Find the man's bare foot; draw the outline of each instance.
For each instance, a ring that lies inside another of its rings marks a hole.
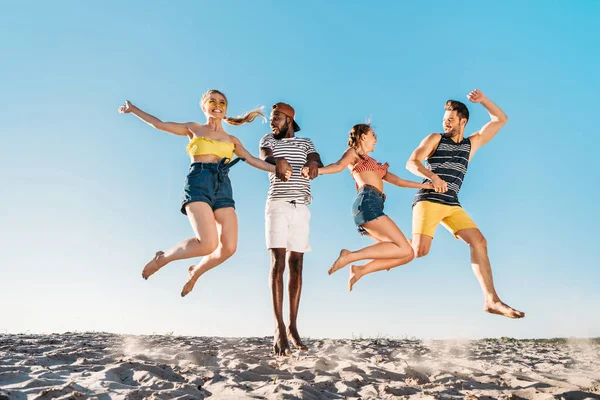
[[[291,352],[287,338],[285,334],[282,334],[286,327],[282,327],[282,329],[276,328],[274,336],[273,351],[276,356],[280,356],[289,355]]]
[[[155,256],[151,261],[146,264],[142,272],[142,278],[147,279],[152,275],[164,266],[166,263],[164,260],[164,252],[158,251]]]
[[[200,275],[196,276],[195,271],[195,269],[196,265],[191,265],[188,270],[189,274],[189,278],[185,285],[184,286],[181,293],[181,297],[184,297],[192,291],[199,276]]]
[[[297,349],[304,351],[308,350],[307,346],[305,346],[302,342],[299,334],[296,327],[292,327],[290,326],[287,331],[287,335],[289,339]]]
[[[344,267],[348,264],[347,257],[351,252],[351,251],[344,249],[342,249],[338,258],[334,263],[332,267],[329,269],[328,274],[330,275],[340,269]]]
[[[350,276],[348,284],[349,291],[352,291],[354,284],[363,276],[359,274],[358,269],[361,266],[352,265],[350,268]]]
[[[525,317],[525,313],[514,309],[499,300],[495,302],[490,302],[485,305],[484,310],[489,313],[501,315],[510,318],[516,319]]]

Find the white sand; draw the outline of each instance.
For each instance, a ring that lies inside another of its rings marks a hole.
[[[306,340],[310,350],[305,352],[294,351],[291,357],[274,357],[270,355],[271,338],[229,338],[150,336],[129,336],[99,333],[69,333],[58,335],[0,335],[0,399],[201,399],[205,397],[227,399],[247,398],[262,399],[334,399],[351,398],[374,399],[411,398],[428,399],[600,399],[600,344],[582,340],[563,343],[494,340],[462,342],[440,341],[425,342],[405,340],[374,339],[356,340]]]

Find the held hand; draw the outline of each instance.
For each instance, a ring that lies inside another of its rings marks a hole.
[[[287,181],[293,172],[293,168],[290,165],[286,160],[282,158],[283,159],[278,159],[276,163],[276,169],[275,173],[277,178],[283,181]]]
[[[306,166],[304,166],[301,170],[301,176],[305,178],[309,178],[309,168]]]
[[[439,175],[434,175],[431,180],[432,180],[433,189],[438,193],[443,193],[447,192],[448,188],[447,187],[447,183],[438,176]]]
[[[306,167],[308,170],[307,176],[304,177],[308,178],[311,179],[311,180],[315,178],[319,175],[319,171],[318,164],[316,161],[308,161],[303,168],[303,171]]]
[[[118,108],[118,112],[121,114],[123,114],[130,113],[132,110],[134,106],[129,102],[131,101],[126,100],[124,105],[123,105]]]
[[[486,97],[479,89],[476,89],[472,91],[467,95],[468,100],[469,100],[474,103],[480,103],[487,98]]]

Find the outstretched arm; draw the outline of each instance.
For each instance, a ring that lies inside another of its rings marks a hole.
[[[441,135],[437,134],[431,134],[426,137],[412,154],[407,162],[406,167],[409,171],[418,176],[424,178],[431,180],[435,191],[439,193],[443,193],[447,191],[447,183],[440,178],[439,176],[428,169],[423,165],[423,161],[431,156],[437,147],[441,139]]]
[[[177,135],[184,136],[191,136],[190,128],[194,123],[186,123],[164,122],[154,116],[143,111],[128,101],[126,101],[124,105],[119,107],[118,112],[124,114],[131,113],[154,128]]]
[[[344,153],[340,159],[336,162],[320,168],[318,170],[319,175],[324,174],[330,174],[339,173],[353,161],[356,156],[356,151],[352,148],[348,148]]]
[[[275,166],[262,160],[255,157],[249,152],[245,148],[241,142],[237,137],[230,135],[235,145],[235,154],[239,157],[245,159],[246,163],[254,167],[264,171],[275,173]]]
[[[490,141],[506,123],[508,119],[507,115],[503,111],[503,110],[485,96],[482,92],[476,89],[467,95],[467,97],[471,102],[480,103],[485,107],[489,114],[491,120],[483,126],[480,130],[469,137],[472,148],[470,158],[481,147]]]
[[[399,177],[391,172],[387,172],[383,179],[388,182],[395,185],[400,187],[413,188],[434,189],[433,184],[425,184],[417,182],[406,180]]]

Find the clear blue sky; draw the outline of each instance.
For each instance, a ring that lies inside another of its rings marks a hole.
[[[229,96],[231,115],[282,100],[295,106],[302,136],[311,137],[326,164],[335,161],[345,149],[349,127],[371,116],[380,140],[374,155],[403,178],[413,178],[403,167],[408,156],[426,134],[440,131],[445,99],[464,99],[469,91],[477,87],[506,111],[510,123],[473,159],[460,199],[486,236],[498,291],[506,302],[528,313],[524,320],[515,321],[484,314],[481,291],[471,271],[468,247],[439,227],[430,255],[401,268],[366,276],[350,294],[346,289],[347,269],[329,277],[326,272],[342,247],[354,249],[371,243],[357,235],[349,211],[356,190],[348,172],[318,178],[313,184],[311,240],[314,251],[305,256],[304,288],[299,319],[300,334],[311,337],[339,337],[387,335],[438,338],[600,336],[600,279],[598,234],[600,186],[596,175],[600,55],[600,1],[543,1],[494,3],[321,1],[293,2],[124,1],[97,2],[0,2],[0,133],[0,179],[2,183],[0,217],[0,332],[60,332],[71,330],[237,336],[271,335],[273,326],[268,280],[269,256],[264,243],[264,206],[268,185],[267,175],[242,163],[231,171],[240,224],[239,251],[230,261],[202,277],[191,296],[179,298],[191,260],[175,262],[144,282],[140,271],[151,255],[193,234],[187,220],[179,211],[182,186],[190,158],[185,154],[186,139],[153,130],[132,116],[118,115],[117,108],[126,99],[164,120],[205,122],[197,103],[206,89],[219,88]],[[387,186],[386,211],[410,237],[412,190]],[[226,128],[255,153],[269,126],[258,123]],[[483,106],[472,104],[467,133],[477,130],[488,118]]]

